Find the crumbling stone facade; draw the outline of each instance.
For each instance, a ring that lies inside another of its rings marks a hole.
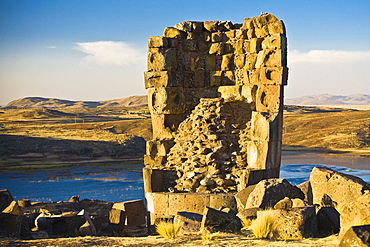
[[[162,185],[146,187],[146,192],[165,191],[210,193],[221,192],[236,192],[263,179],[279,176],[282,131],[283,88],[287,83],[287,43],[284,23],[269,13],[253,18],[245,18],[243,24],[234,24],[229,21],[211,21],[199,22],[185,21],[174,26],[165,28],[163,37],[151,36],[148,43],[148,70],[145,74],[145,86],[148,92],[148,99],[153,128],[153,139],[147,142],[147,148],[144,160],[147,175],[155,171],[164,171],[164,175],[160,175]],[[154,181],[146,181],[147,184]]]

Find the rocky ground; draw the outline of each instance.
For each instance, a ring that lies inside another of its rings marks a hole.
[[[142,237],[93,237],[89,236],[85,237],[64,238],[29,240],[22,240],[4,239],[0,240],[0,246],[35,246],[40,247],[53,246],[57,247],[68,246],[136,246],[140,247],[149,246],[288,246],[301,247],[338,246],[339,242],[338,237],[334,235],[324,238],[312,238],[301,240],[278,241],[270,240],[262,240],[254,239],[250,232],[243,232],[243,234],[232,234],[222,233],[214,240],[202,240],[201,235],[183,235],[173,240],[166,239],[158,235],[154,235]]]

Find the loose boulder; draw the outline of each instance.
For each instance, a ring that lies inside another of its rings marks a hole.
[[[356,200],[360,197],[367,191],[370,189],[369,185],[360,178],[353,176],[334,171],[328,168],[324,167],[314,167],[310,175],[310,181],[312,189],[313,197],[313,203],[318,204],[324,206],[335,206],[338,210],[341,214],[341,208],[346,205]]]
[[[13,201],[13,198],[11,194],[7,189],[2,189],[4,190],[0,190],[0,212],[1,212],[6,208],[10,205],[9,204]]]
[[[321,207],[317,213],[317,217],[318,231],[319,236],[324,237],[334,234],[339,233],[340,229],[340,216],[337,210],[333,207]]]
[[[201,226],[202,231],[203,230],[207,230],[211,232],[219,232],[217,231],[224,232],[239,232],[242,226],[240,220],[236,215],[232,213],[228,213],[208,207],[207,206],[204,210]]]
[[[361,226],[353,226],[348,229],[341,239],[339,246],[344,247],[354,247],[352,246],[361,247],[365,247],[370,246],[370,225],[365,225]]]
[[[257,213],[257,219],[264,214],[271,214],[274,219],[276,223],[275,234],[277,238],[285,240],[290,240],[307,238],[316,236],[317,232],[317,223],[316,218],[315,207],[310,206],[308,207],[303,207],[287,209],[282,209],[259,211]]]
[[[272,207],[279,201],[286,197],[293,198],[299,198],[303,199],[304,195],[302,191],[296,187],[292,185],[285,179],[271,178],[272,179],[267,179],[260,181],[249,195],[246,203],[245,208],[251,208],[255,207],[264,208]]]

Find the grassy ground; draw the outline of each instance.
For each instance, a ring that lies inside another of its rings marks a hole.
[[[115,108],[66,108],[54,110],[44,109],[0,109],[0,158],[0,163],[7,166],[20,161],[9,158],[16,156],[26,162],[41,160],[51,163],[58,160],[74,161],[84,159],[104,159],[135,155],[136,148],[122,153],[122,146],[133,136],[141,137],[145,140],[151,140],[152,133],[150,115],[147,107],[117,107]],[[287,106],[284,113],[283,141],[284,149],[295,150],[309,149],[316,150],[337,150],[355,152],[370,152],[370,110],[358,111],[354,110],[322,107],[309,107]]]

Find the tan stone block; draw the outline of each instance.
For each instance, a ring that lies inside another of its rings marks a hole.
[[[167,39],[165,37],[157,36],[151,36],[148,41],[148,47],[151,48],[156,48],[167,47],[168,45]]]
[[[243,54],[245,53],[244,44],[245,44],[244,40],[238,40],[235,44],[235,53],[238,54]]]
[[[286,65],[285,56],[283,56],[282,51],[283,50],[277,49],[275,50],[261,50],[258,54],[257,60],[256,63],[256,68],[265,67],[278,67]]]
[[[247,37],[247,31],[243,30],[235,30],[235,38],[238,39],[246,39]]]
[[[173,87],[182,86],[182,82],[179,80],[175,80],[175,72],[169,71],[151,71],[147,72],[144,72],[145,86],[146,89],[154,87]]]
[[[234,63],[233,64],[234,60],[234,55],[232,54],[226,54],[228,55],[223,55],[222,57],[221,70],[225,71],[232,70],[234,66],[233,67]]]
[[[283,86],[281,85],[259,85],[256,94],[256,110],[260,112],[279,112],[282,106],[283,96]]]
[[[175,28],[182,31],[187,32],[191,32],[193,28],[193,26],[192,22],[188,21],[184,21],[184,22],[179,23],[175,25],[174,24],[174,28]]]
[[[205,29],[211,32],[215,32],[218,31],[217,25],[218,27],[218,21],[205,21],[203,24]]]
[[[182,90],[176,87],[160,87],[156,88],[148,88],[148,103],[149,109],[152,114],[181,114],[185,112],[186,106],[185,97]]]
[[[237,211],[237,206],[234,193],[228,193],[226,194],[210,194],[209,197],[209,205],[204,205],[215,209],[220,210],[224,208],[229,208],[235,211]]]
[[[267,25],[265,25],[260,28],[255,28],[255,34],[257,38],[263,38],[269,35],[269,30]]]
[[[177,61],[176,50],[173,48],[167,48],[169,49],[161,48],[151,48],[148,53],[147,56],[147,61],[148,71],[153,71],[172,70],[176,70],[177,68]]]
[[[249,79],[250,83],[255,84],[261,84],[260,81],[260,77],[259,79],[260,74],[260,70],[258,67],[257,69],[249,70],[248,76],[249,74]]]
[[[249,70],[251,70],[255,69],[255,66],[257,61],[257,57],[258,57],[257,53],[249,53],[246,55],[245,64],[245,68]]]
[[[243,68],[245,64],[245,55],[243,54],[236,54],[234,57],[234,62],[236,67],[239,69]]]
[[[249,53],[250,51],[250,41],[248,40],[244,40],[243,43],[243,48],[245,52],[245,53]]]
[[[224,46],[223,54],[227,54],[234,53],[234,48],[235,44],[234,46],[233,42],[226,42],[225,41]]]
[[[235,79],[234,72],[232,71],[223,71],[221,79],[221,85],[235,85]]]
[[[265,169],[267,168],[266,159],[267,161],[268,146],[268,142],[252,141],[250,141],[247,146],[247,156],[248,168],[253,169]]]
[[[186,193],[169,193],[168,204],[168,214],[171,215],[175,215],[178,213],[176,212],[185,211],[185,204],[186,203],[185,198]]]
[[[244,18],[244,21],[242,25],[241,30],[254,29],[253,18]]]
[[[287,37],[281,34],[275,34],[265,38],[262,43],[262,49],[272,50],[286,48],[287,44]]]
[[[178,126],[184,119],[184,115],[182,114],[152,114],[151,116],[152,120],[153,138],[166,139],[171,139],[173,138],[172,133],[173,132],[177,130]]]
[[[231,39],[235,38],[235,34],[236,30],[232,30],[225,32],[225,36],[229,39]]]
[[[205,68],[207,71],[211,70],[209,71],[214,71],[216,67],[216,55],[206,55],[205,58]]]
[[[195,213],[202,214],[205,207],[210,204],[210,199],[209,195],[207,195],[196,193],[186,193],[185,195],[183,208],[184,209],[180,211],[183,211]]]
[[[173,27],[166,27],[164,30],[164,35],[163,35],[164,37],[173,38],[177,37],[181,38],[185,38],[187,36],[186,33]]]
[[[281,129],[282,129],[282,113],[275,113],[259,112],[253,111],[252,114],[251,123],[250,136],[252,140],[263,141],[281,141],[282,133]]]
[[[262,44],[263,38],[252,38],[251,40],[250,38],[249,50],[246,52],[258,53],[261,49],[262,51]]]
[[[210,71],[210,86],[212,87],[216,86],[220,86],[221,84],[222,71]]]
[[[220,86],[218,89],[218,91],[220,95],[220,97],[224,98],[235,97],[239,97],[241,94],[240,89],[241,91],[241,87],[239,86]]]
[[[249,84],[247,85],[243,85],[241,89],[241,94],[246,100],[249,103],[255,102],[257,89],[258,87],[257,85]]]
[[[283,22],[284,21],[278,20],[274,22],[268,24],[268,28],[270,35],[277,34],[284,34],[285,36],[286,31],[285,26]]]
[[[147,202],[147,209],[150,213],[164,215],[169,215],[169,194],[171,193],[163,192],[156,192],[154,193],[145,193],[145,198]]]
[[[224,43],[212,43],[211,48],[210,46],[209,54],[213,54],[222,55],[224,50]]]
[[[144,155],[144,157],[143,162],[146,167],[156,168],[161,167],[165,164],[166,160],[166,156],[158,156],[152,157],[149,155]],[[146,191],[149,192],[151,191]]]
[[[265,85],[269,84],[280,85],[284,85],[284,78],[283,74],[284,70],[283,67],[263,67],[258,71],[260,72],[259,77],[261,84],[265,84]]]

